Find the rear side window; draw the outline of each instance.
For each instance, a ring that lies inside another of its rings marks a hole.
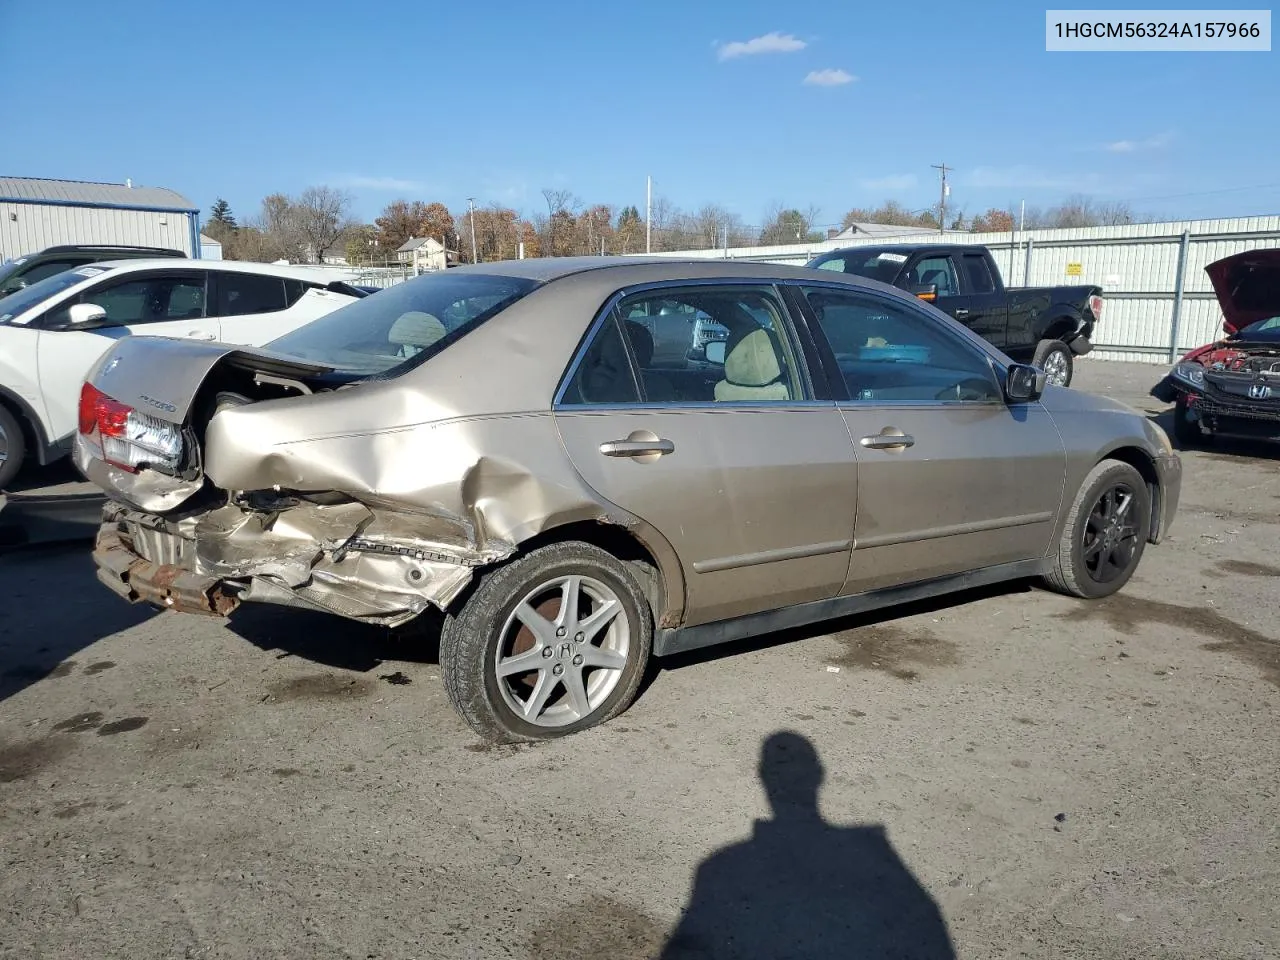
[[[227,317],[281,311],[288,306],[285,290],[285,283],[281,278],[254,274],[219,273],[217,279],[217,315]]]
[[[972,254],[965,254],[962,259],[964,267],[966,284],[969,293],[981,294],[994,292],[995,286],[988,262],[982,255]]]
[[[294,279],[284,279],[284,285],[285,291],[286,307],[291,307],[303,296],[308,289],[316,289],[316,285],[304,283],[303,281]]]

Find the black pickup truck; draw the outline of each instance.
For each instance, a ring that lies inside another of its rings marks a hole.
[[[1016,360],[1043,368],[1050,382],[1065,386],[1071,383],[1074,356],[1087,353],[1094,347],[1090,339],[1102,309],[1102,288],[1094,285],[1006,288],[994,259],[986,246],[963,244],[905,244],[850,247],[828,251],[808,261],[807,267],[860,275],[902,288],[935,305]]]

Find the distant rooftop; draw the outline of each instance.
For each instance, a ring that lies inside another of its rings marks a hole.
[[[828,238],[842,240],[859,238],[904,236],[940,232],[935,228],[916,225],[912,226],[863,222],[856,222],[851,224],[842,231]],[[949,230],[944,233],[963,233],[967,231],[953,231]]]
[[[107,205],[124,208],[171,212],[198,212],[198,208],[184,196],[167,188],[135,186],[124,183],[106,183],[34,178],[0,177],[0,202],[46,202],[75,205]]]

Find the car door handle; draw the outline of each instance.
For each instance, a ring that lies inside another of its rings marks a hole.
[[[957,317],[966,316],[971,312],[965,308],[956,308],[954,311],[954,315]]]
[[[192,331],[187,334],[188,338],[212,341],[217,339],[217,334],[198,331]]]
[[[870,449],[895,450],[904,449],[914,445],[914,438],[901,432],[895,428],[886,427],[878,434],[863,437],[860,441],[861,445]]]
[[[675,448],[674,443],[668,439],[641,440],[626,439],[605,442],[600,444],[599,450],[604,456],[629,458],[633,457],[658,456],[673,453]]]

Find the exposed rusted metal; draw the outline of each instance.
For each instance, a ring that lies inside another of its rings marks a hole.
[[[215,578],[198,575],[169,564],[154,564],[135,554],[114,524],[104,524],[98,534],[93,555],[98,568],[98,578],[116,593],[134,603],[140,602],[175,611],[221,617],[229,615],[239,604],[239,598],[226,584]]]

